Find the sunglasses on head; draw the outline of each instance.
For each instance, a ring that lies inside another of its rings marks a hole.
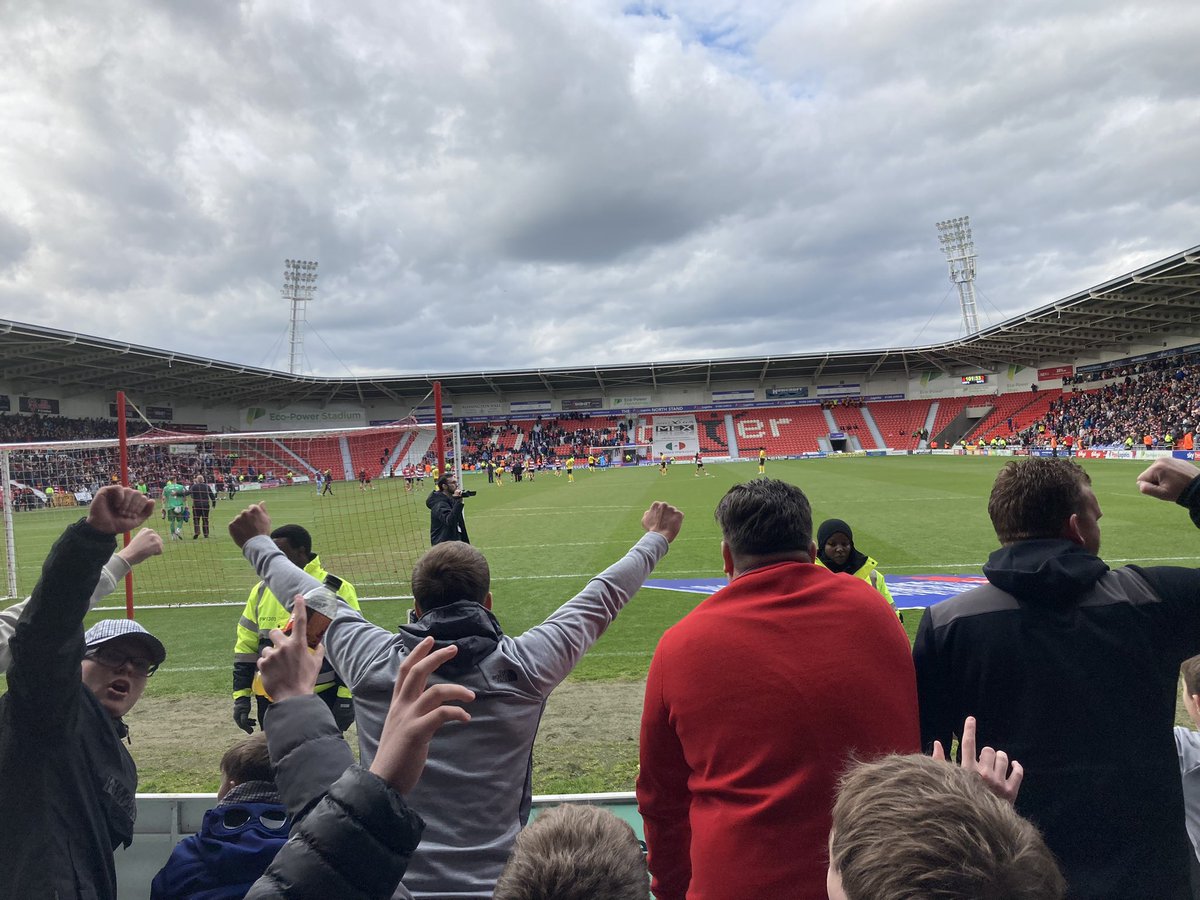
[[[136,674],[143,677],[150,677],[158,670],[158,664],[144,657],[132,656],[115,649],[103,646],[98,647],[87,651],[84,656],[110,669],[117,670],[128,664],[129,668]]]

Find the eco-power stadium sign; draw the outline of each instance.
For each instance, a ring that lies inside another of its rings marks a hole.
[[[257,430],[292,430],[305,428],[344,427],[363,426],[367,424],[366,415],[364,409],[344,407],[340,408],[285,407],[278,409],[272,409],[261,407],[252,407],[244,410],[239,418],[243,426]]]

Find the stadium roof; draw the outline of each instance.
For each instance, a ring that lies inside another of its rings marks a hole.
[[[543,368],[489,372],[430,373],[365,377],[320,377],[289,374],[0,319],[0,379],[24,394],[51,387],[63,400],[78,394],[123,390],[132,395],[206,404],[309,404],[389,402],[415,406],[427,396],[435,379],[441,381],[446,395],[495,393],[499,398],[529,392],[554,395],[582,392],[604,395],[665,387],[742,381],[755,383],[845,379],[939,371],[995,370],[1013,363],[1032,367],[1051,359],[1094,362],[1127,352],[1136,345],[1182,335],[1200,335],[1200,247],[1193,248],[958,340],[918,347],[614,365]]]

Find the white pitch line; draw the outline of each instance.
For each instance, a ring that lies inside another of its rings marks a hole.
[[[504,507],[506,508],[482,511],[477,514],[482,516],[501,515],[508,511],[519,512],[568,512],[577,514],[579,510],[578,506],[567,509],[555,510],[544,507],[532,507],[528,508],[516,507]],[[602,510],[631,511],[643,512],[648,508],[641,505],[616,505],[600,506],[588,505],[585,511]]]
[[[137,604],[137,610],[152,610],[223,607],[244,607],[246,601],[206,601],[191,603]],[[550,580],[572,579],[589,580],[600,573],[581,573],[523,576],[493,577],[492,582],[509,581]],[[713,570],[705,570],[697,572],[673,572],[671,576],[681,578],[720,577],[720,573]],[[392,600],[407,601],[414,599],[412,595],[404,594],[384,597],[359,597],[360,603]],[[93,609],[97,612],[123,612],[126,608],[122,606],[98,606]]]
[[[981,568],[986,560],[976,560],[969,562],[942,564],[926,564],[903,566],[884,566],[885,572],[908,571],[921,571],[932,569]],[[1163,557],[1120,558],[1104,557],[1105,562],[1124,564],[1130,563],[1134,564],[1173,561],[1200,562],[1200,557],[1194,556],[1183,556],[1175,557],[1167,556]]]
[[[134,608],[141,610],[183,609],[221,607],[244,607],[244,601],[223,601],[219,602],[181,603],[151,604],[137,604]],[[359,598],[359,603],[395,600],[413,600],[412,595],[395,595],[397,596],[381,597]],[[98,612],[125,612],[125,606],[98,606],[93,609]]]
[[[903,566],[886,566],[886,572],[922,572],[932,570],[960,570],[980,572],[983,564],[980,559],[966,562],[948,563],[931,563]],[[206,601],[193,603],[138,604],[137,609],[148,610],[218,607],[244,607],[244,601]],[[592,579],[599,572],[512,576],[497,576],[492,578],[493,582],[533,581],[539,580]],[[1179,562],[1200,563],[1200,557],[1195,556],[1122,558],[1107,558],[1106,562],[1120,564],[1134,563]],[[694,571],[675,571],[668,573],[671,579],[697,578],[720,578],[722,574],[718,569]],[[412,595],[405,594],[396,596],[360,598],[360,602],[371,602],[389,600],[411,601]],[[94,608],[99,612],[124,612],[125,606],[103,606]],[[187,591],[173,591],[170,593],[190,593]],[[650,588],[669,590],[671,588]]]
[[[591,651],[585,654],[585,658],[612,657],[652,657],[653,649],[648,649],[644,651]],[[164,666],[157,671],[161,672],[186,673],[220,671],[229,669],[228,664],[218,666],[201,666],[172,668]]]

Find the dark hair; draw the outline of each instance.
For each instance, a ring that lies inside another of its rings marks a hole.
[[[422,613],[457,602],[465,600],[482,604],[490,588],[490,568],[482,553],[469,544],[457,541],[447,541],[434,546],[419,559],[412,573],[411,584],[414,598]]]
[[[293,547],[302,550],[307,554],[312,554],[312,540],[308,531],[300,525],[292,524],[287,524],[274,529],[269,536],[273,539],[284,539]]]
[[[494,891],[494,900],[643,900],[649,896],[649,880],[643,852],[631,827],[607,810],[595,806],[567,804],[546,811],[520,833]]]
[[[437,487],[439,490],[447,484],[449,480],[457,477],[451,472],[442,475],[438,478]]]
[[[1065,895],[1065,882],[1038,829],[989,791],[976,773],[930,757],[894,755],[853,767],[843,778],[833,810],[830,851],[831,867],[840,875],[845,893],[850,900],[874,900],[887,897],[936,896],[945,900],[1058,900]]]
[[[221,758],[220,769],[224,777],[236,785],[252,781],[263,781],[272,782],[274,778],[274,768],[271,763],[266,733],[260,731],[230,747]]]
[[[1032,458],[1023,462],[1010,461],[998,473],[988,502],[988,511],[997,536],[1003,545],[1022,540],[1059,538],[1070,517],[1083,508],[1083,489],[1092,483],[1086,471],[1072,460],[1057,458]]]
[[[1200,694],[1200,655],[1191,657],[1183,662],[1181,666],[1181,675],[1183,679],[1186,691],[1190,695]]]
[[[812,517],[810,504],[804,493],[796,486],[776,479],[760,478],[732,486],[718,504],[714,514],[725,542],[735,557],[760,556],[793,552],[807,552],[812,539]]]

